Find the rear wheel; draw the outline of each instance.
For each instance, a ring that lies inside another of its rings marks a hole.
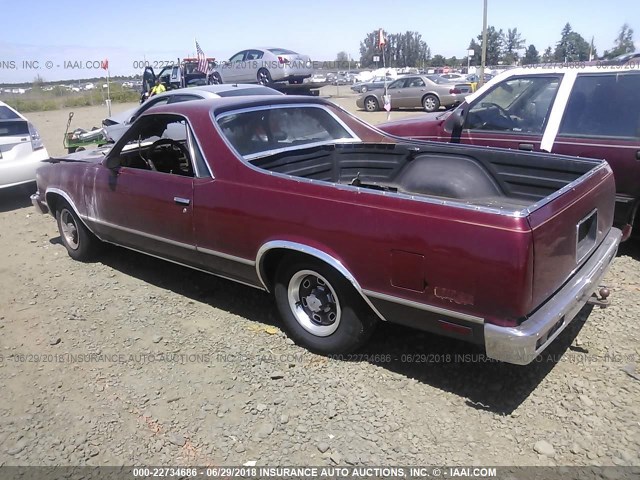
[[[292,339],[297,343],[316,353],[325,354],[345,353],[356,349],[364,344],[369,338],[375,326],[376,320],[364,301],[347,280],[330,266],[312,259],[301,259],[292,263],[282,263],[277,271],[274,291],[277,305],[285,327]]]
[[[211,76],[211,83],[215,85],[222,84],[223,82],[221,77],[219,73],[218,72],[214,72]]]
[[[376,98],[372,96],[366,98],[364,102],[365,110],[369,112],[374,112],[378,110],[379,108],[379,104]]]
[[[90,260],[98,251],[100,242],[87,228],[84,224],[78,217],[75,212],[65,200],[59,200],[56,212],[56,218],[61,239],[70,257],[75,260],[82,261]]]
[[[263,85],[267,85],[273,82],[269,71],[265,68],[260,68],[257,73],[257,80],[259,84]]]
[[[428,94],[430,95],[427,95],[423,98],[422,103],[424,110],[428,112],[432,112],[438,110],[440,106],[440,102],[438,98],[434,95]]]

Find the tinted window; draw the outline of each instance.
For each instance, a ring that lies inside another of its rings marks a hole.
[[[226,114],[217,120],[223,133],[236,150],[242,155],[248,158],[259,156],[275,150],[312,144],[352,138],[345,128],[330,114],[325,109],[310,107],[291,107],[289,108],[273,108],[233,114]]]
[[[1,106],[0,107],[0,120],[20,119],[20,116],[18,115],[13,111],[9,108],[3,105]]]
[[[520,132],[532,134],[541,134],[551,109],[560,81],[559,77],[529,77],[525,78],[513,78],[502,82],[489,92],[475,102],[469,111],[465,125],[467,129]]]
[[[27,122],[22,120],[16,121],[17,120],[0,121],[0,137],[9,136],[15,136],[30,135],[29,130]]]
[[[216,92],[220,97],[230,97],[252,95],[281,95],[281,93],[277,91],[267,87],[256,87],[252,88],[246,88],[232,89],[224,91]]]
[[[640,74],[636,73],[617,74],[578,75],[566,108],[565,114],[558,135],[617,137],[640,138]]]

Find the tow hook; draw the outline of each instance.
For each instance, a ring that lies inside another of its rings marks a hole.
[[[610,290],[606,287],[602,286],[588,299],[587,303],[593,305],[598,306],[601,308],[605,308],[610,305],[608,298],[610,294]]]

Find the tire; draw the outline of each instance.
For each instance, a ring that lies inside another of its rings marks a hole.
[[[368,112],[374,112],[379,110],[379,105],[378,101],[375,97],[371,96],[365,98],[364,103],[365,110]]]
[[[223,81],[219,73],[218,72],[214,72],[211,76],[211,80],[213,85],[223,84]]]
[[[291,79],[290,81],[289,79],[289,84],[292,85],[297,84],[301,84],[303,83],[303,79]]]
[[[422,103],[423,107],[426,112],[432,112],[437,111],[440,107],[440,101],[435,95],[429,94],[422,98]]]
[[[281,263],[277,271],[274,292],[277,306],[288,334],[295,342],[313,352],[321,354],[337,354],[350,352],[362,346],[370,337],[375,327],[376,319],[362,298],[345,278],[330,266],[312,259],[300,259]]]
[[[269,72],[266,68],[260,68],[257,73],[257,82],[262,85],[268,85],[272,83],[272,78]]]
[[[360,90],[362,94],[363,93],[366,93],[368,91],[368,87],[366,86],[362,86]]]
[[[87,228],[67,202],[59,199],[56,211],[56,219],[62,243],[65,247],[70,257],[78,261],[86,261],[91,259],[98,253],[100,242]]]

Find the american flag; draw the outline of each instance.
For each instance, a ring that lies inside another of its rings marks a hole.
[[[197,71],[199,71],[203,73],[208,74],[208,63],[205,55],[199,44],[196,39],[195,43],[198,63],[197,64]]]

